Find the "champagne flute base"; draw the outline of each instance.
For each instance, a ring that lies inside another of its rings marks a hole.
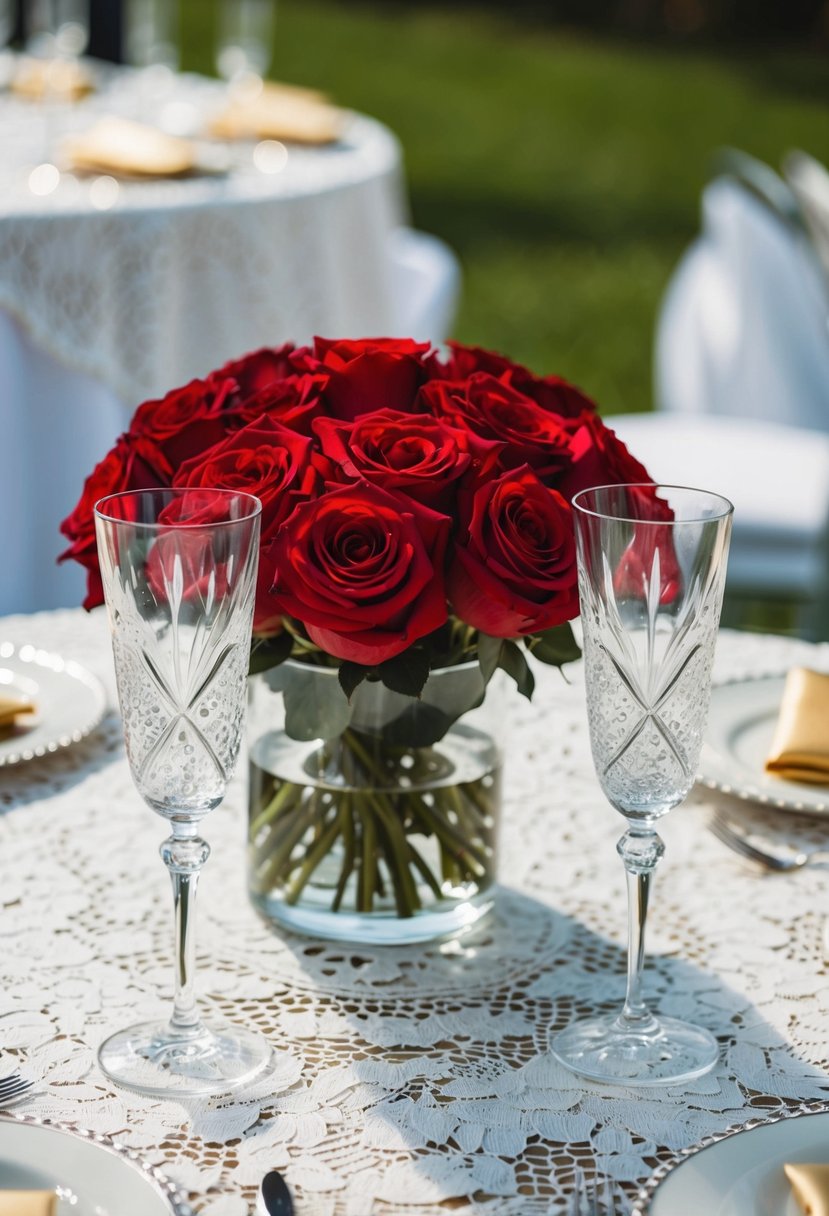
[[[706,1030],[672,1018],[655,1019],[645,1032],[626,1027],[617,1014],[578,1021],[553,1038],[551,1050],[555,1059],[571,1071],[588,1079],[631,1087],[681,1085],[708,1073],[717,1063],[719,1051],[716,1039]]]
[[[138,1023],[104,1040],[98,1051],[99,1064],[107,1077],[118,1085],[146,1096],[181,1098],[231,1093],[265,1077],[274,1065],[273,1052],[267,1040],[260,1034],[226,1024],[199,1026],[193,1034],[172,1036],[168,1025],[158,1022]]]

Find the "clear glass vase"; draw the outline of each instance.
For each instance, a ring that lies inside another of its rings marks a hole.
[[[499,723],[492,686],[483,705],[484,684],[477,662],[432,672],[419,700],[389,690],[380,682],[365,681],[347,701],[334,670],[291,661],[249,680],[249,892],[256,907],[269,918],[297,931],[329,939],[378,944],[406,944],[453,934],[473,924],[491,908],[501,799],[502,751],[492,725]]]

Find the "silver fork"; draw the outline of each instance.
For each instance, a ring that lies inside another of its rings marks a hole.
[[[720,812],[715,812],[708,825],[713,834],[724,844],[740,855],[757,863],[774,872],[786,873],[798,870],[816,860],[829,858],[829,849],[818,849],[782,855],[765,850],[755,845],[739,832],[732,828]]]
[[[0,1107],[8,1106],[15,1102],[33,1086],[34,1082],[19,1073],[14,1073],[0,1079]]]
[[[575,1176],[575,1191],[571,1197],[566,1216],[628,1216],[630,1209],[629,1201],[615,1182],[608,1178],[588,1184],[582,1172],[577,1169]]]

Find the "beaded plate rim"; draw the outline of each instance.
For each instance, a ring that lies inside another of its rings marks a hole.
[[[0,1111],[0,1121],[42,1127],[91,1142],[106,1152],[123,1160],[133,1169],[148,1180],[174,1216],[194,1216],[194,1211],[185,1199],[182,1191],[162,1170],[147,1161],[137,1152],[103,1134],[88,1129],[76,1127],[51,1119],[8,1111]]]
[[[659,1166],[636,1193],[631,1211],[631,1216],[649,1216],[656,1193],[664,1180],[677,1168],[693,1157],[712,1146],[742,1133],[796,1118],[829,1113],[829,1102],[809,1101],[787,1109],[771,1117],[759,1116],[740,1124],[735,1124],[722,1131],[709,1134],[696,1143],[674,1154],[670,1160]]]
[[[0,639],[0,666],[6,661],[14,659],[25,665],[31,664],[34,668],[44,668],[58,675],[64,675],[83,685],[94,700],[94,709],[80,722],[70,730],[66,730],[54,737],[45,739],[33,746],[26,746],[26,735],[21,736],[19,748],[0,751],[0,768],[10,767],[49,755],[65,749],[87,738],[101,722],[106,714],[108,702],[106,691],[101,681],[86,667],[75,661],[25,642],[16,642],[11,639]],[[31,657],[21,658],[24,652],[32,650]]]

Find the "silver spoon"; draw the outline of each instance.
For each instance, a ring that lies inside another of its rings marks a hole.
[[[294,1216],[294,1208],[289,1189],[282,1175],[277,1170],[271,1170],[264,1176],[260,1189],[257,1210],[264,1216]]]

